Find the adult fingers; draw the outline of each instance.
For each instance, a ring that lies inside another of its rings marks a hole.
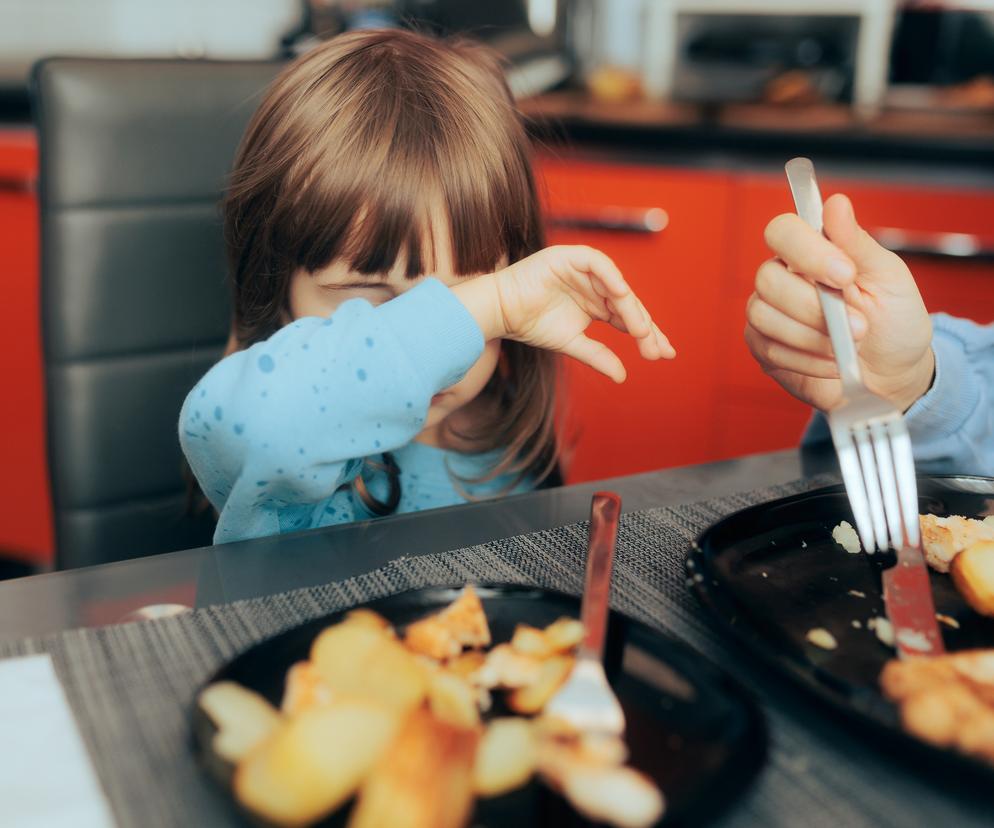
[[[764,236],[767,244],[774,254],[785,262],[792,270],[818,282],[841,289],[854,282],[857,272],[856,266],[846,253],[794,214],[784,214],[776,217],[767,225]]]
[[[858,224],[851,202],[844,194],[835,194],[826,201],[824,213],[825,233],[830,240],[852,259],[860,271],[861,284],[868,285],[872,284],[905,289],[909,282],[909,273],[905,264],[893,253],[882,246]]]
[[[754,292],[747,304],[746,317],[749,324],[760,333],[769,339],[799,350],[822,356],[832,357],[833,353],[830,338],[820,331],[799,322],[766,302]]]
[[[827,334],[827,328],[821,308],[816,287],[804,278],[790,271],[778,260],[768,260],[758,268],[755,284],[755,294],[767,304],[799,323],[816,331]],[[859,339],[866,333],[867,325],[865,317],[859,312],[850,307],[849,314],[854,337]]]
[[[831,379],[838,378],[838,370],[834,359],[829,359],[790,347],[765,336],[750,325],[745,330],[745,340],[749,350],[767,373],[777,370],[786,370],[811,377]]]

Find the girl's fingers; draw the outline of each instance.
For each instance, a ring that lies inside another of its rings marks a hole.
[[[676,357],[676,351],[666,336],[654,322],[653,327],[658,347],[663,358],[668,359],[672,359]]]
[[[649,329],[644,337],[635,337],[641,355],[646,359],[653,360],[663,358],[670,359],[676,356],[675,350],[661,330],[650,318],[647,323]],[[622,318],[615,314],[611,314],[607,321],[618,330],[624,333],[630,333]]]
[[[612,316],[620,320],[624,326],[624,330],[638,340],[652,336],[652,322],[641,302],[633,292],[629,291],[621,297],[612,296],[607,299],[607,304]]]
[[[620,318],[625,330],[637,339],[653,337],[652,320],[642,303],[629,286],[621,272],[612,260],[598,249],[581,245],[562,248],[573,277],[567,279],[567,283],[587,300],[584,304],[592,304],[597,307],[606,306],[611,314]],[[608,321],[613,321],[609,316]]]
[[[563,247],[570,268],[590,276],[594,282],[604,286],[607,296],[620,297],[631,291],[621,272],[610,258],[601,251],[591,247],[580,245]]]
[[[580,292],[590,302],[602,303],[606,301],[612,311],[622,319],[628,332],[636,338],[651,336],[651,321],[641,302],[628,285],[617,266],[601,251],[586,246],[565,247],[568,262],[575,278],[567,280],[569,284]]]
[[[816,355],[830,358],[834,356],[829,337],[820,331],[802,324],[766,302],[754,293],[747,302],[746,315],[748,323],[761,334],[774,341]]]
[[[839,375],[835,360],[798,350],[766,337],[749,324],[745,332],[746,344],[753,355],[767,373],[780,369],[815,378],[836,379]]]
[[[796,214],[784,214],[774,218],[765,228],[765,239],[769,248],[793,270],[821,283],[841,289],[855,281],[857,271],[852,259],[820,233],[809,226]]]
[[[627,375],[623,364],[618,356],[609,348],[601,342],[588,338],[585,334],[580,334],[561,349],[563,353],[587,365],[618,383],[624,382]]]

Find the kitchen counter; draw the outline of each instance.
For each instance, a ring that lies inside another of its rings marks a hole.
[[[548,93],[518,102],[537,141],[559,154],[574,152],[586,157],[607,158],[625,163],[660,163],[708,169],[765,169],[781,171],[784,159],[797,155],[815,157],[820,169],[837,176],[866,177],[869,173],[876,179],[986,189],[994,187],[994,112],[888,110],[871,120],[861,121],[848,106],[828,105],[785,107],[758,104],[715,106],[637,101],[614,103],[597,102],[579,90]]]

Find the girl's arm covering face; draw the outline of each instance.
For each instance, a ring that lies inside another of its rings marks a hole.
[[[422,429],[433,395],[457,382],[482,354],[484,342],[477,324],[451,292],[431,278],[378,308],[363,300],[346,301],[331,318],[307,317],[294,321],[266,341],[222,359],[190,392],[181,411],[179,427],[181,446],[203,490],[221,514],[214,540],[223,542],[279,533],[278,508],[290,504],[319,503],[359,472],[360,458],[396,449],[412,441]]]

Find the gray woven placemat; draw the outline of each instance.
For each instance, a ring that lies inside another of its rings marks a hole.
[[[412,588],[475,581],[508,582],[543,586],[580,594],[586,536],[586,524],[576,524],[435,555],[402,559],[374,572],[341,582],[201,610],[164,620],[68,632],[0,645],[0,657],[46,652],[51,655],[120,827],[238,825],[229,803],[199,771],[190,753],[189,714],[194,691],[223,663],[254,642],[313,617]],[[683,560],[691,540],[712,521],[739,508],[813,487],[810,480],[691,505],[632,513],[622,517],[615,568],[614,607],[686,642],[737,676],[760,696],[769,719],[772,739],[769,762],[756,784],[721,820],[722,826],[834,826],[990,825],[989,811],[928,785],[830,720],[830,715],[762,671],[745,654],[717,635],[685,585]]]

